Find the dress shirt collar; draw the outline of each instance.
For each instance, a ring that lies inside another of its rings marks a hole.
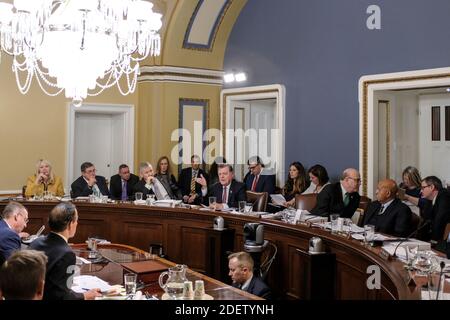
[[[345,196],[346,193],[351,194],[347,192],[344,188],[341,182],[340,184],[342,195],[342,199],[346,198],[345,197]]]
[[[437,198],[438,196],[438,194],[436,194],[436,195],[432,201],[432,206],[434,206]]]
[[[245,281],[243,285],[241,286],[241,290],[245,290],[244,291],[248,288],[253,277],[253,276],[251,277]]]
[[[395,199],[391,199],[391,200],[383,204],[381,202],[381,206],[383,206],[383,211],[379,213],[380,215],[384,213],[386,210],[392,203]]]

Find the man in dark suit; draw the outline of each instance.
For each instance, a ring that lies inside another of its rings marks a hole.
[[[101,295],[100,289],[92,289],[83,293],[76,293],[71,290],[72,282],[72,277],[76,267],[76,257],[67,241],[75,235],[78,222],[78,214],[75,205],[67,203],[61,203],[54,207],[50,213],[48,222],[51,232],[46,236],[35,240],[31,243],[29,248],[35,250],[44,252],[48,259],[46,270],[44,293],[44,300],[92,300]]]
[[[105,195],[110,196],[110,194],[106,183],[106,179],[102,176],[97,176],[95,167],[92,163],[88,162],[84,162],[81,166],[81,171],[82,175],[76,180],[72,183],[71,188],[71,197],[75,198],[83,196],[85,197],[93,194],[98,196]]]
[[[149,162],[144,162],[139,165],[139,169],[140,179],[138,183],[136,183],[133,189],[133,197],[135,198],[138,192],[142,193],[142,199],[145,200],[147,199],[148,195],[155,195],[156,200],[170,200],[171,197],[165,187],[154,175],[153,167]]]
[[[131,173],[129,167],[125,164],[119,165],[119,170],[118,174],[112,176],[110,180],[110,189],[111,199],[118,200],[126,201],[131,199],[133,191],[134,185],[139,181],[139,177]]]
[[[244,178],[244,182],[246,186],[246,190],[256,192],[266,192],[270,195],[275,193],[276,182],[275,175],[265,170],[262,161],[259,156],[255,156],[248,159],[248,167],[249,171]]]
[[[270,288],[266,285],[262,279],[254,275],[253,270],[254,266],[254,262],[252,258],[249,253],[243,252],[238,252],[232,254],[228,256],[229,262],[229,275],[233,282],[232,286],[261,297],[265,299],[271,299],[271,293]]]
[[[341,217],[347,218],[351,218],[358,207],[360,200],[360,196],[358,192],[361,181],[359,172],[355,169],[349,168],[343,172],[340,182],[325,186],[317,196],[317,205],[311,210],[311,214],[318,215],[327,215],[339,213]]]
[[[0,292],[6,300],[42,300],[44,292],[45,274],[47,258],[43,252],[31,250],[22,250],[14,253],[0,269]]]
[[[413,231],[411,225],[412,213],[409,207],[396,197],[398,190],[396,182],[390,179],[379,181],[376,192],[377,201],[371,202],[364,216],[364,224],[375,225],[375,231],[399,237],[405,237]]]
[[[421,215],[425,221],[429,221],[430,227],[425,235],[423,236],[424,240],[441,241],[443,240],[445,230],[447,223],[450,223],[450,195],[448,191],[442,187],[442,183],[440,179],[435,176],[429,176],[421,181],[421,193],[423,198],[430,200],[426,203]]]
[[[21,204],[17,202],[9,202],[4,209],[2,213],[2,220],[0,220],[0,267],[4,261],[8,259],[13,252],[21,249],[21,240],[20,235],[27,224],[28,220],[28,213],[25,207]],[[28,236],[28,234],[24,234],[24,236]]]
[[[228,164],[220,164],[218,167],[219,183],[215,184],[210,192],[210,196],[216,197],[216,204],[210,204],[212,208],[219,209],[226,209],[232,207],[237,208],[239,201],[246,201],[246,192],[244,184],[235,180],[232,166]]]
[[[207,186],[208,176],[205,171],[200,168],[201,161],[199,156],[193,155],[191,158],[191,167],[183,169],[180,174],[179,179],[179,187],[181,191],[184,203],[195,204],[201,204],[208,191]]]

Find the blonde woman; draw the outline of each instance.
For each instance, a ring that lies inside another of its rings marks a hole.
[[[50,192],[54,195],[60,197],[64,196],[64,190],[62,180],[61,178],[54,175],[51,164],[48,160],[40,159],[36,165],[36,173],[28,178],[27,181],[26,191],[25,193],[26,197],[31,197],[37,194],[42,194],[46,191]]]

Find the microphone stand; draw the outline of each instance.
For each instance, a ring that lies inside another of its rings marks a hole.
[[[440,263],[440,271],[439,276],[436,296],[436,300],[439,300],[439,295],[441,287],[441,279],[443,275],[444,272],[443,271],[445,267],[445,263],[446,262],[442,261]],[[430,290],[430,288],[427,289]]]
[[[417,229],[415,230],[405,238],[402,239],[397,245],[394,251],[393,256],[394,258],[398,258],[398,256],[396,254],[397,250],[401,244],[408,240],[416,233],[424,228],[424,227],[429,225],[430,224],[430,220],[426,220],[424,224]]]

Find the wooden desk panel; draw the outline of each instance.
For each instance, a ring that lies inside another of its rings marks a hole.
[[[265,238],[275,243],[278,248],[278,253],[267,280],[275,295],[284,299],[297,299],[302,296],[300,276],[303,260],[295,253],[297,248],[307,252],[309,239],[314,236],[320,236],[328,250],[336,254],[336,294],[335,299],[416,299],[420,297],[418,290],[411,291],[406,284],[407,274],[400,261],[385,261],[378,254],[379,249],[367,248],[357,241],[334,235],[324,230],[296,225],[291,225],[278,221],[266,220],[248,216],[220,213],[229,229],[234,229],[234,251],[241,251],[243,242],[243,225],[248,222],[263,223],[265,230]],[[81,243],[91,236],[98,236],[115,243],[125,243],[148,252],[150,243],[161,243],[169,260],[184,264],[197,271],[205,272],[208,259],[206,248],[207,229],[212,228],[214,219],[218,214],[213,212],[176,208],[165,208],[142,206],[137,206],[130,204],[94,204],[83,202],[75,202],[79,215],[78,231],[72,242]],[[31,233],[36,232],[47,217],[56,202],[23,202],[29,211],[30,222],[27,230]],[[369,290],[366,285],[367,266],[378,265],[381,271],[381,290]],[[5,202],[0,202],[0,210],[4,208]]]

